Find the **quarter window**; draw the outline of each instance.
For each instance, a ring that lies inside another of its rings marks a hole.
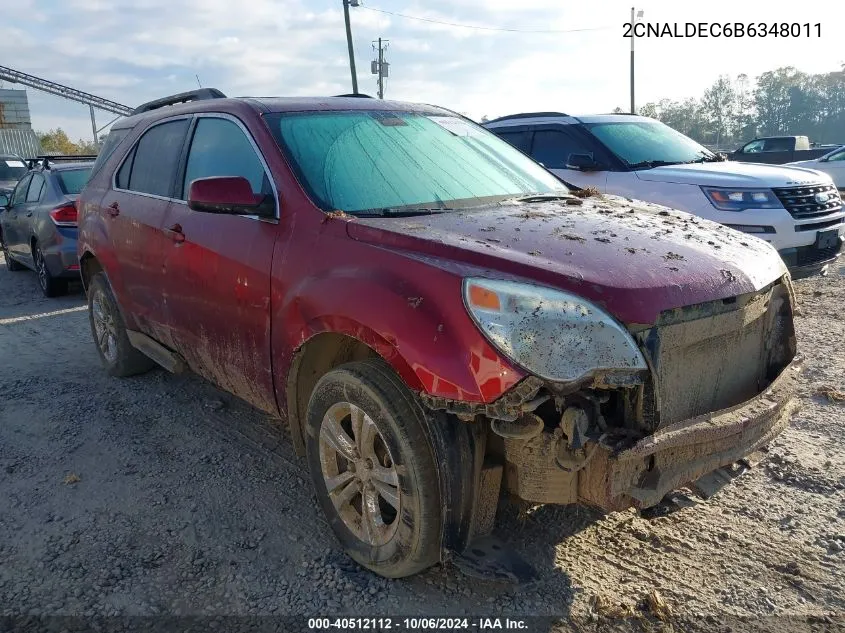
[[[255,194],[268,194],[272,192],[264,167],[254,148],[239,126],[227,119],[212,117],[203,117],[197,123],[187,161],[182,197],[187,200],[190,183],[197,179],[213,177],[242,177],[248,180]]]
[[[24,203],[26,199],[28,189],[32,176],[28,176],[19,182],[13,194],[12,201],[13,207]]]
[[[45,186],[45,178],[39,174],[34,174],[32,178],[26,198],[26,202],[30,203],[37,202],[41,199]]]
[[[140,138],[133,153],[121,168],[118,180],[127,190],[167,197],[171,197],[172,187],[189,121],[184,119],[162,123],[153,127]],[[131,161],[127,180],[122,178],[127,163]]]

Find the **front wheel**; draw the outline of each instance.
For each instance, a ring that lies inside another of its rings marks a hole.
[[[309,468],[319,501],[334,532],[350,556],[363,566],[383,576],[395,578],[411,575],[439,562],[442,534],[442,512],[438,470],[420,406],[395,373],[382,360],[366,360],[342,365],[323,376],[315,387],[308,406],[306,425],[306,446]]]
[[[100,272],[92,276],[88,296],[89,319],[93,336],[100,359],[109,374],[113,376],[124,377],[146,372],[156,365],[154,361],[132,346],[126,333],[126,328],[115,299],[104,273]]]
[[[67,280],[52,276],[47,266],[45,258],[37,243],[33,248],[33,257],[40,288],[45,296],[49,298],[60,296],[67,292],[68,284]]]

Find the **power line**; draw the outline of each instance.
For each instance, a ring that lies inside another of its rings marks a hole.
[[[533,33],[537,34],[544,33],[567,33],[606,30],[613,28],[608,26],[604,27],[581,28],[577,29],[522,29],[498,27],[491,27],[458,23],[427,18],[398,13],[361,5],[358,8],[407,19],[462,28],[466,28],[480,30],[502,32],[527,33]]]

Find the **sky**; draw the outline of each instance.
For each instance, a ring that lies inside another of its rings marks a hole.
[[[214,87],[231,96],[330,95],[352,91],[341,0],[0,0],[0,11],[5,16],[0,46],[0,64],[131,106],[198,86]],[[362,6],[350,8],[360,92],[376,95],[376,77],[369,72],[375,38],[389,39],[390,76],[386,82],[386,98],[439,104],[478,119],[525,111],[561,111],[573,114],[604,112],[629,107],[630,39],[623,37],[623,23],[630,21],[632,0],[424,0],[361,0]],[[665,98],[698,97],[720,74],[755,76],[787,64],[812,74],[840,70],[845,61],[841,27],[845,20],[845,3],[828,0],[785,1],[775,0],[710,0],[696,3],[676,0],[634,0],[646,23],[728,22],[821,24],[821,36],[793,38],[636,38],[636,105]],[[92,137],[88,106],[28,89],[33,125],[39,131],[61,127],[74,139]],[[439,21],[532,32],[512,32],[457,27],[385,14],[374,9]],[[98,128],[109,122],[114,115],[97,111]],[[0,87],[21,88],[7,82]]]

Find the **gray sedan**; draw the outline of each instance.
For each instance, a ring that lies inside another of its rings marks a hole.
[[[63,294],[67,291],[68,281],[79,279],[79,266],[76,253],[77,227],[77,214],[76,201],[89,176],[92,164],[88,162],[53,164],[43,162],[26,174],[16,185],[5,210],[0,213],[0,240],[8,269],[14,271],[29,268],[37,271],[39,284],[45,296],[51,297]]]

